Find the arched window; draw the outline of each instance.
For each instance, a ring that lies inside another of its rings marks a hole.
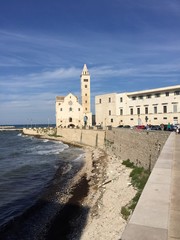
[[[69,111],[72,111],[72,107],[71,108],[70,106]]]
[[[69,122],[72,122],[72,118],[70,116],[69,118]]]

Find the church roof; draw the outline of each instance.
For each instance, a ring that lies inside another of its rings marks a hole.
[[[64,98],[66,97],[62,96],[57,96],[56,99],[56,101],[64,101]]]

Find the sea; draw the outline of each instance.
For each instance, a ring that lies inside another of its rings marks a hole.
[[[16,126],[17,131],[0,131],[0,230],[4,228],[24,214],[30,209],[37,204],[44,194],[48,192],[54,184],[54,183],[58,178],[58,190],[55,189],[56,193],[66,192],[67,182],[72,180],[72,179],[78,172],[84,164],[84,151],[80,148],[68,145],[58,141],[54,141],[46,139],[42,139],[31,136],[23,135],[21,131],[17,130],[23,126]]]

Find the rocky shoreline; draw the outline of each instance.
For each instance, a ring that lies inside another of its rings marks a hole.
[[[85,154],[84,164],[80,170],[75,174],[70,182],[69,182],[66,190],[66,194],[58,194],[60,172],[57,171],[53,184],[50,189],[48,189],[38,203],[16,222],[10,224],[11,231],[7,235],[7,231],[0,231],[0,235],[5,240],[9,239],[14,240],[54,240],[58,239],[91,240],[107,240],[114,240],[119,239],[127,223],[121,216],[121,207],[127,204],[134,196],[136,192],[129,183],[130,181],[129,176],[130,170],[126,168],[116,156],[109,155],[101,149],[79,145],[84,148]],[[27,217],[31,220],[21,229],[21,224]],[[40,136],[40,137],[58,141],[61,139],[45,136]]]
[[[125,167],[119,159],[115,156],[111,156],[100,149],[89,147],[85,147],[85,159],[86,163],[78,177],[76,184],[72,189],[72,197],[70,198],[62,212],[60,211],[51,226],[45,239],[48,240],[53,239],[88,240],[100,240],[98,239],[107,240],[119,240],[127,223],[127,221],[122,218],[121,211],[121,207],[127,204],[136,194],[136,190],[131,185],[129,175],[131,170]],[[63,223],[66,228],[63,228]]]

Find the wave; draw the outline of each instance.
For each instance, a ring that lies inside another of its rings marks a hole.
[[[55,150],[57,149],[52,149],[50,150],[45,150],[37,151],[36,153],[40,155],[47,155],[58,154],[63,151],[65,150],[63,149]]]
[[[68,164],[65,166],[64,167],[62,170],[62,175],[64,175],[68,173],[72,168],[72,165],[70,164]]]
[[[32,146],[30,150],[29,148],[29,154],[47,155],[51,155],[58,154],[62,152],[66,149],[70,147],[67,145],[61,144],[63,143],[59,144],[50,143],[47,145],[45,145],[49,142],[43,142],[44,144],[37,145],[33,147]]]
[[[74,162],[79,162],[83,160],[85,156],[85,153],[84,153],[82,154],[81,154],[76,158],[72,161]]]

